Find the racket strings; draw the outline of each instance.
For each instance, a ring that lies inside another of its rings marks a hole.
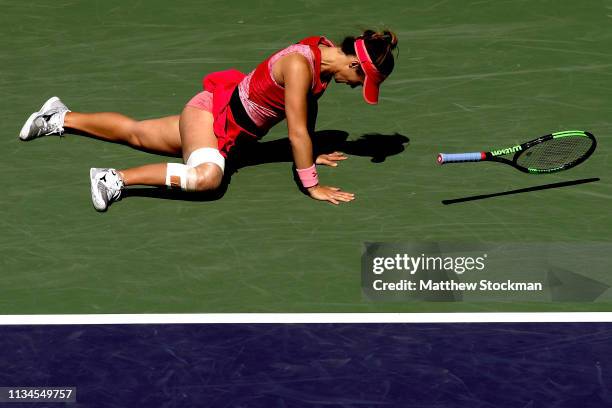
[[[591,147],[593,142],[588,137],[565,137],[548,140],[542,143],[537,144],[523,151],[521,155],[517,158],[517,164],[526,168],[544,170],[555,169],[574,162],[579,159],[587,153]]]

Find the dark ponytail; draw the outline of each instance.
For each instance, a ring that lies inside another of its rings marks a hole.
[[[397,35],[391,31],[385,30],[381,32],[377,32],[370,30],[365,30],[361,36],[355,37],[350,36],[345,38],[341,44],[341,49],[344,54],[349,55],[356,55],[354,44],[356,39],[363,39],[368,53],[374,64],[383,75],[387,76],[393,71],[394,65],[394,57],[392,51],[397,48],[398,40]]]

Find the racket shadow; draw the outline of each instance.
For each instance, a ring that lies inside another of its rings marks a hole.
[[[495,197],[525,193],[536,191],[565,187],[599,181],[601,178],[589,178],[587,179],[581,179],[569,181],[541,185],[519,189],[487,194],[470,196],[447,200],[442,200],[443,205],[447,205],[471,201],[486,199]]]

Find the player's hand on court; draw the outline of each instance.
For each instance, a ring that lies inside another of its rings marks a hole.
[[[307,189],[311,197],[316,200],[327,201],[333,204],[337,205],[341,202],[350,202],[355,198],[353,193],[343,192],[340,188],[334,187],[316,185]]]
[[[344,153],[336,151],[332,153],[319,155],[316,159],[316,164],[320,164],[329,166],[334,167],[338,166],[338,162],[344,160],[348,158]]]

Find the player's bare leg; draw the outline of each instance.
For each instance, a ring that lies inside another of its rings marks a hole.
[[[188,163],[193,151],[204,148],[217,149],[217,139],[212,130],[213,124],[213,116],[208,112],[191,107],[186,107],[181,116],[176,117],[181,119],[177,126],[180,130],[181,145],[184,162]],[[123,180],[125,186],[135,185],[166,186],[166,173],[167,163],[156,163],[118,171]],[[223,172],[220,166],[207,162],[192,166],[198,174],[196,186],[189,190],[202,191],[214,189],[221,183]],[[122,134],[121,129],[114,134]],[[130,126],[127,122],[124,126]],[[148,122],[157,122],[153,120]]]
[[[181,141],[179,131],[179,115],[175,115],[156,119],[138,121],[119,113],[111,112],[90,113],[68,112],[64,120],[64,128],[76,130],[87,134],[102,140],[125,144],[135,148],[170,155],[177,155],[181,153]]]
[[[179,115],[175,115],[156,119],[138,121],[119,113],[112,112],[90,113],[71,112],[65,104],[57,97],[52,97],[43,104],[39,111],[32,113],[21,129],[19,137],[25,142],[39,137],[51,135],[61,135],[72,130],[103,140],[125,144],[135,148],[168,155],[180,155],[182,151],[179,130]]]
[[[105,211],[111,203],[120,199],[122,189],[128,185],[165,186],[179,188],[184,191],[199,192],[213,190],[219,187],[223,179],[224,159],[217,149],[217,139],[213,131],[213,117],[211,113],[203,110],[187,106],[181,115],[179,125],[182,151],[185,164],[177,163],[158,163],[122,170],[93,168],[90,172],[92,199],[95,208],[99,211]],[[113,134],[123,134],[121,130]]]
[[[185,164],[177,163],[159,163],[121,170],[106,168],[90,168],[90,176],[92,200],[95,208],[100,211],[105,211],[111,203],[120,199],[123,188],[131,185],[166,186],[179,188],[185,191],[199,192],[217,189],[222,182],[225,160],[218,150],[218,142],[213,130],[213,117],[210,112],[191,106],[186,106],[181,114],[157,119],[138,121],[119,113],[111,112],[89,113],[71,112],[58,97],[52,97],[37,111],[32,113],[20,131],[20,138],[25,141],[48,135],[61,135],[66,130],[72,130],[107,141],[125,144],[135,148],[171,155],[182,154]]]

